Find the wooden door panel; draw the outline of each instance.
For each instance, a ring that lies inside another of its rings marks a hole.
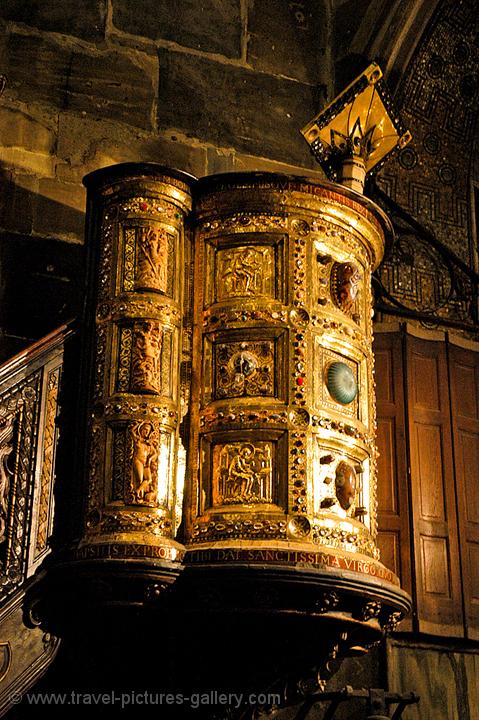
[[[395,401],[394,365],[391,348],[386,346],[385,342],[389,337],[389,341],[397,335],[391,335],[385,336],[377,335],[374,343],[376,390],[376,400],[382,404],[387,403],[394,405]]]
[[[449,350],[451,386],[451,411],[454,441],[458,512],[458,519],[463,579],[466,628],[466,634],[470,639],[479,640],[479,449],[479,352],[450,345]]]
[[[477,394],[478,385],[477,380],[477,370],[474,363],[474,358],[471,359],[472,364],[464,364],[458,361],[454,361],[460,351],[455,350],[452,355],[454,366],[455,383],[459,392],[455,397],[457,414],[461,417],[479,421],[479,400]]]
[[[397,485],[395,467],[395,459],[397,454],[395,438],[396,434],[396,423],[394,417],[380,417],[377,422],[377,446],[379,454],[378,463],[378,476],[380,480],[378,483],[378,505],[382,513],[389,513],[397,516],[398,510]]]
[[[471,543],[468,544],[469,566],[472,570],[468,575],[466,579],[469,585],[470,601],[479,604],[479,543]]]
[[[479,468],[479,433],[475,433],[458,428],[458,433],[459,441],[457,450],[459,455],[457,459],[458,469],[462,474],[464,485],[463,489],[464,493],[465,517],[466,523],[477,526],[477,530],[479,533],[479,484],[478,480]],[[466,534],[468,530],[474,532],[474,527],[466,527]]]
[[[387,531],[379,531],[378,535],[377,542],[381,555],[381,561],[385,566],[393,571],[396,575],[400,576],[401,572],[399,538],[400,534],[399,530],[395,531],[389,530]],[[404,626],[402,624],[400,629],[404,630]]]
[[[445,598],[451,598],[451,577],[448,546],[447,539],[442,537],[422,536],[420,538],[422,560],[423,584],[425,595],[434,595],[441,596]]]
[[[443,434],[441,425],[414,423],[416,447],[420,450],[417,454],[417,474],[416,478],[419,485],[420,507],[420,520],[426,520],[445,521],[446,515],[444,497]]]
[[[409,528],[409,493],[408,488],[405,436],[405,420],[402,339],[398,333],[376,333],[374,342],[378,432],[377,439],[379,453],[378,464],[378,544],[381,554],[381,561],[399,576],[403,589],[412,594],[410,533]],[[401,623],[400,631],[412,630],[412,620],[410,616]]]
[[[407,336],[407,386],[412,510],[413,538],[417,585],[416,592],[418,623],[418,629],[423,632],[453,636],[463,635],[464,629],[456,508],[456,503],[447,360],[445,343],[425,340]]]
[[[439,370],[437,358],[421,353],[419,348],[411,353],[411,360],[409,368],[415,378],[414,391],[412,398],[416,410],[421,408],[427,410],[441,410],[441,395],[439,391]]]

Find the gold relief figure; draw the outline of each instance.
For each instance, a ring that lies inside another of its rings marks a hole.
[[[344,312],[348,314],[352,314],[359,289],[359,284],[362,277],[358,268],[354,263],[347,262],[345,263],[334,263],[331,276],[331,290],[333,299],[336,305]]]
[[[149,288],[166,293],[168,288],[168,237],[165,231],[158,229],[140,227],[138,230],[138,249],[135,288]]]
[[[157,500],[157,492],[156,481],[158,468],[157,465],[158,455],[156,445],[157,438],[153,424],[149,422],[140,422],[131,429],[132,443],[132,462],[131,489],[136,503],[141,504],[155,504]]]
[[[243,296],[260,294],[266,292],[266,281],[270,278],[271,248],[258,249],[249,247],[233,249],[220,253],[220,278],[222,282],[220,287],[219,298],[226,296]]]
[[[254,448],[248,445],[244,445],[240,449],[237,455],[235,455],[231,461],[228,469],[227,494],[233,497],[240,495],[248,497],[252,494],[253,484],[255,477],[255,472],[253,464],[254,452]]]
[[[270,443],[261,443],[255,446],[251,443],[238,443],[240,444],[224,445],[219,452],[218,463],[215,469],[215,483],[213,504],[266,503],[272,502],[272,468]]]
[[[131,390],[134,392],[148,392],[161,393],[160,380],[160,361],[162,342],[162,332],[159,323],[151,321],[145,321],[134,324],[134,336],[132,349]]]

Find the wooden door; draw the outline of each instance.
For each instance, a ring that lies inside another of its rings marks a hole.
[[[460,539],[465,609],[466,633],[470,639],[479,640],[479,353],[449,345],[452,419],[459,517],[459,535]]]
[[[378,537],[377,541],[381,554],[381,561],[400,577],[402,588],[412,594],[411,567],[411,554],[409,524],[409,499],[406,457],[402,338],[399,333],[376,333],[374,343],[377,410],[377,445],[379,453],[378,464]],[[410,616],[400,624],[401,631],[412,630],[412,620]]]
[[[453,458],[450,413],[450,401],[445,343],[424,340],[408,336],[406,340],[407,346],[407,374],[406,378],[410,453],[411,490],[418,621],[418,631],[433,634],[455,636],[463,636],[463,616]]]

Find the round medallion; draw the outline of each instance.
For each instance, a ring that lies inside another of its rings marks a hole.
[[[358,391],[357,383],[351,368],[343,362],[332,362],[327,369],[327,378],[326,382],[329,392],[334,400],[345,405],[351,403],[357,395]]]
[[[435,154],[439,151],[440,147],[440,138],[434,133],[430,132],[425,135],[423,142],[424,147],[429,154]]]
[[[300,538],[307,537],[311,530],[311,526],[310,522],[307,517],[303,516],[298,516],[293,518],[289,521],[287,529],[289,534],[294,537]]]
[[[404,169],[409,170],[415,167],[417,163],[417,155],[415,151],[409,147],[405,147],[400,153],[398,158],[400,164]]]
[[[451,185],[455,182],[456,176],[456,171],[454,167],[448,164],[444,164],[439,168],[438,172],[440,180],[446,185]]]

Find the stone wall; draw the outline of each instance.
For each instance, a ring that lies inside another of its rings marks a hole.
[[[388,643],[387,654],[387,664],[389,685],[391,692],[406,693],[413,691],[420,696],[420,703],[405,710],[402,720],[422,720],[426,718],[437,720],[474,720],[478,717],[479,699],[479,685],[477,680],[479,671],[479,656],[473,648],[466,650],[449,645],[429,643],[417,643],[397,640]]]
[[[319,111],[331,89],[330,16],[328,0],[254,2],[250,0],[163,0],[84,0],[79,2],[50,0],[4,0],[0,7],[0,73],[7,75],[7,84],[0,102],[0,303],[0,327],[3,333],[3,357],[79,312],[83,292],[81,274],[85,197],[81,180],[86,173],[103,166],[124,161],[150,161],[170,165],[197,175],[240,170],[269,170],[291,172],[320,172],[298,130]]]

